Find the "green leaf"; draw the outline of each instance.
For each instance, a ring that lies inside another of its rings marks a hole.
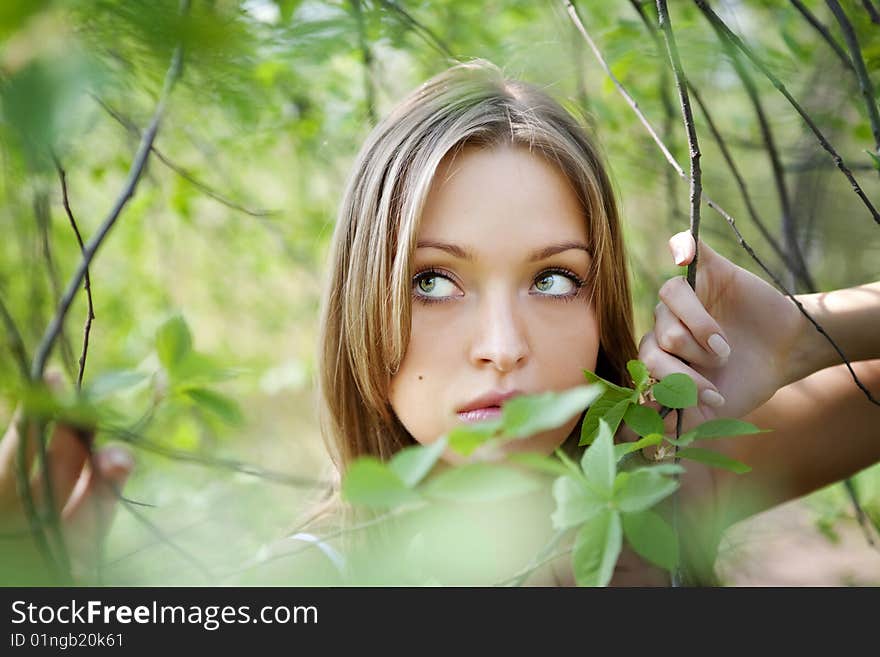
[[[97,377],[86,386],[85,395],[90,399],[96,401],[107,397],[113,394],[135,386],[143,381],[149,376],[147,373],[133,370],[118,370],[104,373]]]
[[[697,448],[685,448],[679,450],[677,455],[681,458],[687,459],[699,462],[709,466],[730,471],[738,474],[742,474],[751,471],[751,467],[744,463],[737,461],[712,450]]]
[[[647,366],[639,360],[631,360],[627,362],[627,369],[632,379],[636,389],[639,393],[647,387],[650,377]]]
[[[411,489],[384,463],[372,457],[363,457],[358,459],[349,467],[342,484],[342,492],[344,499],[352,503],[375,508],[395,507],[405,503],[420,500],[419,495]]]
[[[732,436],[736,436],[762,433],[766,431],[758,428],[753,424],[738,419],[728,418],[718,418],[703,423],[695,428],[695,439],[709,439]]]
[[[505,436],[513,438],[523,438],[560,426],[585,409],[602,395],[604,387],[596,385],[583,385],[561,392],[548,392],[535,395],[524,395],[510,399],[502,405],[502,423]]]
[[[618,509],[623,512],[635,512],[647,510],[668,496],[678,488],[678,482],[662,475],[656,471],[645,468],[618,474],[615,480],[614,502]]]
[[[637,441],[617,444],[614,445],[615,460],[619,462],[622,457],[628,454],[642,449],[646,447],[657,445],[663,441],[664,437],[659,434],[651,434]]]
[[[576,477],[583,477],[583,472],[561,448],[557,448],[555,451],[556,456],[560,459],[560,462],[570,471],[568,472]]]
[[[679,547],[677,538],[671,526],[658,514],[652,511],[644,511],[636,513],[625,513],[622,518],[623,530],[628,542],[635,552],[655,565],[670,571],[674,569],[678,563],[679,557]]]
[[[599,430],[599,422],[602,418],[609,426],[613,435],[616,431],[628,408],[633,402],[629,396],[622,398],[612,391],[608,391],[600,399],[591,406],[584,419],[581,430],[581,438],[578,445],[589,445],[595,440]]]
[[[501,426],[501,420],[492,420],[488,421],[471,424],[463,424],[455,427],[447,434],[449,447],[454,451],[465,456],[469,456],[481,445],[497,434]]]
[[[553,495],[556,502],[556,508],[551,517],[553,527],[560,530],[579,525],[607,508],[607,502],[599,497],[585,485],[582,479],[566,475],[558,478],[554,481],[552,489]]]
[[[663,435],[665,430],[663,420],[656,410],[647,406],[642,406],[635,404],[629,406],[622,420],[639,435],[644,437],[653,434],[658,434]]]
[[[633,398],[635,390],[615,384],[603,378],[588,370],[584,370],[583,372],[586,379],[591,383],[601,383],[607,387],[608,389],[630,398]]]
[[[688,375],[681,373],[674,373],[665,377],[652,388],[653,395],[658,402],[669,408],[687,408],[697,405],[697,388],[694,382]]]
[[[665,438],[669,443],[679,447],[685,447],[691,444],[695,440],[697,436],[697,432],[693,430],[680,435],[677,439],[675,438],[667,437]]]
[[[865,149],[864,153],[866,153],[871,157],[874,167],[880,172],[880,157],[876,154],[869,150]]]
[[[584,452],[581,462],[581,467],[587,480],[587,484],[606,499],[610,499],[616,473],[616,461],[614,455],[612,435],[607,423],[602,418],[599,422],[599,435],[589,448]]]
[[[431,444],[406,447],[395,454],[389,462],[390,469],[409,487],[414,487],[430,472],[445,450],[447,443],[446,437],[442,437]]]
[[[540,472],[556,476],[566,476],[572,473],[564,463],[559,460],[532,452],[512,453],[508,457],[508,462],[519,464]]]
[[[243,415],[237,402],[230,398],[215,391],[205,388],[197,388],[186,388],[184,394],[192,400],[198,407],[206,410],[214,414],[225,423],[233,425],[240,425],[243,421]]]
[[[621,518],[618,512],[606,509],[588,520],[583,524],[576,537],[573,549],[572,559],[575,578],[578,586],[606,586],[610,581],[622,544]]]
[[[174,371],[176,367],[192,349],[192,339],[190,331],[186,322],[182,316],[176,315],[165,322],[158,330],[156,336],[156,347],[159,359],[162,365],[170,372]]]
[[[432,498],[460,502],[489,502],[523,495],[538,489],[542,486],[542,481],[533,475],[517,469],[489,463],[472,463],[448,469],[429,479],[422,488],[424,494]]]
[[[639,467],[630,471],[632,473],[644,470],[646,470],[664,475],[671,475],[682,474],[685,472],[685,468],[679,464],[662,462],[652,465]]]

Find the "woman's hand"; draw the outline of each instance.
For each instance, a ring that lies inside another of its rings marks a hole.
[[[53,488],[53,504],[61,519],[62,530],[75,578],[88,577],[98,541],[103,539],[110,526],[119,494],[133,467],[133,459],[127,450],[116,446],[108,447],[89,455],[90,434],[61,423],[56,423],[47,448],[47,462]],[[18,427],[20,412],[16,412],[0,444],[0,538],[6,554],[14,550],[29,562],[36,549],[17,489],[18,469],[18,454],[21,438]],[[29,488],[37,510],[45,508],[42,472],[30,477]],[[36,435],[32,431],[26,446],[26,471],[31,472],[36,452]]]
[[[675,371],[691,375],[699,388],[698,419],[686,412],[686,424],[718,417],[741,417],[763,404],[781,387],[794,380],[793,363],[799,358],[811,328],[791,301],[760,278],[735,265],[701,242],[700,247],[696,291],[692,290],[683,276],[668,280],[659,291],[660,301],[654,310],[655,322],[654,329],[642,338],[638,354],[657,380]],[[668,242],[676,265],[686,265],[694,259],[695,244],[689,231],[675,234]]]

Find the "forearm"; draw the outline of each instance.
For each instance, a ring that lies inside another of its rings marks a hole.
[[[850,362],[880,358],[880,285],[880,281],[856,287],[813,294],[801,295],[797,297],[806,310],[834,341]],[[840,355],[823,335],[804,318],[799,338],[789,360],[790,366],[786,374],[785,384],[797,381],[815,372],[844,362]]]
[[[730,439],[719,445],[728,455],[748,464],[753,470],[744,476],[718,472],[714,477],[720,499],[734,520],[809,493],[854,474],[880,460],[880,407],[868,400],[862,391],[857,388],[845,367],[838,366],[823,370],[778,391],[776,395],[746,418],[769,433]],[[853,363],[853,367],[860,379],[876,397],[880,397],[880,359]],[[743,506],[734,510],[734,502]]]

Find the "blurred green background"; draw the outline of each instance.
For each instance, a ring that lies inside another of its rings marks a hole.
[[[142,2],[102,0],[5,0],[0,7],[0,293],[32,353],[80,256],[65,210],[53,153],[67,173],[71,208],[85,239],[92,235],[119,194],[139,138],[152,115],[175,44],[184,43],[184,72],[172,94],[147,173],[90,269],[95,312],[84,384],[103,405],[105,426],[127,426],[138,466],[124,493],[139,504],[120,507],[106,550],[102,581],[116,585],[224,582],[223,577],[296,524],[318,493],[229,467],[232,460],[286,475],[328,479],[332,473],[317,428],[313,385],[318,303],[325,272],[325,255],[348,169],[372,124],[412,88],[460,59],[487,58],[513,76],[541,85],[590,125],[607,156],[622,204],[639,336],[649,328],[658,287],[676,271],[665,248],[668,236],[687,227],[688,192],[598,65],[559,2],[450,0],[441,2],[246,0],[194,0],[184,20],[177,0]],[[750,68],[780,151],[800,245],[820,290],[877,280],[880,270],[880,229],[781,94]],[[880,199],[873,138],[856,78],[790,3],[755,0],[712,5],[788,86],[852,167],[870,199]],[[780,204],[753,107],[710,26],[691,3],[675,1],[670,7],[684,66],[737,159],[758,213],[774,235],[780,236]],[[581,16],[609,62],[686,169],[686,138],[665,62],[631,2],[580,1]],[[755,227],[700,110],[694,109],[701,140],[705,192],[737,218],[740,231],[775,272],[784,268]],[[852,512],[839,486],[810,497],[810,520],[832,540],[852,528]],[[51,365],[73,386],[86,312],[85,294],[78,294],[64,329],[69,350],[55,348]],[[758,273],[720,216],[704,208],[703,238],[722,254]],[[858,3],[846,4],[871,76],[880,68],[880,30]],[[23,382],[9,349],[0,349],[0,420],[8,424]],[[867,511],[880,519],[880,477],[875,470],[856,479]],[[839,28],[823,2],[804,2],[842,44]],[[651,20],[656,14],[650,1],[642,8]],[[663,107],[663,84],[673,106]],[[877,564],[868,581],[880,581]],[[225,459],[225,465],[192,462]]]

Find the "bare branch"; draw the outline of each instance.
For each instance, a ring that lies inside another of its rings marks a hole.
[[[380,0],[381,4],[400,15],[426,42],[437,50],[446,57],[450,59],[455,58],[449,47],[441,40],[426,26],[418,21],[403,7],[393,0]]]
[[[133,197],[138,183],[143,173],[165,109],[168,96],[181,71],[182,65],[182,46],[175,49],[171,66],[168,71],[160,98],[152,119],[141,141],[122,191],[110,212],[95,234],[85,246],[82,258],[68,285],[56,311],[39,344],[31,369],[31,380],[40,380],[48,358],[61,330],[65,318],[75,296],[84,278],[92,259],[114,225],[128,201]]]
[[[720,214],[731,227],[735,234],[740,245],[771,279],[780,291],[784,293],[795,305],[801,313],[828,342],[842,359],[855,383],[870,401],[880,407],[880,403],[863,384],[852,369],[850,362],[840,348],[828,334],[812,317],[798,300],[763,262],[741,235],[734,218],[720,206],[704,194],[703,197],[708,206]],[[670,164],[684,180],[689,182],[688,176],[673,157],[635,101],[610,70],[603,56],[585,28],[577,10],[571,0],[565,0],[568,12],[575,25],[590,46],[603,69],[642,123]]]
[[[880,115],[874,95],[874,87],[867,72],[855,31],[852,25],[837,0],[826,0],[826,4],[834,15],[839,24],[852,59],[854,69],[865,104],[874,138],[876,153],[880,155]]]
[[[833,36],[825,25],[819,21],[813,13],[799,0],[790,0],[795,7],[810,24],[823,38],[832,49],[847,69],[854,71],[852,62],[843,49]]]
[[[100,427],[100,430],[118,439],[156,454],[182,462],[186,462],[202,466],[220,468],[293,487],[321,489],[332,487],[332,482],[306,478],[266,469],[262,467],[233,459],[222,458],[175,449],[156,443],[137,433],[123,428],[108,425]]]
[[[868,13],[870,17],[872,23],[880,25],[880,14],[871,1],[872,0],[862,0],[863,6]]]
[[[764,147],[769,159],[782,214],[782,230],[789,262],[793,263],[795,276],[803,281],[810,292],[816,291],[816,287],[802,254],[795,228],[795,223],[788,189],[777,146],[754,80],[742,63],[736,51],[724,33],[713,24],[717,35],[729,57],[736,72],[745,89],[756,115],[761,133]]]
[[[699,254],[699,234],[702,185],[699,144],[687,89],[687,79],[682,67],[668,12],[666,0],[657,0],[659,23],[667,48],[673,70],[673,74],[681,108],[689,146],[690,172],[690,230],[697,249],[687,271],[687,281],[693,290],[696,286],[696,277]]]
[[[79,367],[77,378],[77,390],[81,390],[89,344],[89,340],[92,322],[95,318],[89,270],[85,270],[84,287],[87,296],[88,312],[84,328],[83,342],[81,355],[78,363]],[[82,253],[85,249],[84,243],[70,206],[66,176],[65,172],[57,158],[54,158],[57,171],[61,182],[63,203],[64,208]]]
[[[876,223],[880,224],[880,215],[863,191],[842,158],[827,140],[822,132],[815,124],[812,119],[791,95],[783,84],[737,35],[730,30],[727,26],[708,5],[707,0],[695,0],[697,5],[713,26],[723,31],[726,37],[743,53],[750,59],[753,63],[768,79],[771,83],[788,101],[807,124],[816,137],[820,144],[831,156],[836,165],[850,182],[852,188],[869,210]]]
[[[33,211],[40,237],[43,256],[46,262],[46,269],[50,283],[54,303],[59,304],[62,295],[61,286],[58,270],[56,266],[51,246],[50,230],[51,226],[51,219],[48,202],[48,195],[43,191],[37,191],[33,199]],[[72,347],[66,330],[62,325],[59,337],[61,345],[62,359],[66,371],[70,379],[74,380],[76,372]]]
[[[2,297],[0,297],[0,316],[5,326],[9,347],[12,354],[21,371],[24,380],[28,380],[29,374],[29,359],[19,330],[14,320],[3,301]]]
[[[220,203],[232,209],[254,217],[266,217],[278,214],[278,210],[256,209],[250,208],[228,198],[167,157],[159,148],[152,144],[151,151],[163,164],[207,196]],[[141,131],[134,123],[110,106],[99,97],[92,95],[93,99],[114,119],[134,135],[141,136]]]
[[[349,0],[357,25],[359,46],[361,51],[363,67],[362,67],[366,112],[372,126],[378,122],[376,113],[375,92],[372,78],[373,70],[373,55],[367,40],[362,5],[360,0]]]

